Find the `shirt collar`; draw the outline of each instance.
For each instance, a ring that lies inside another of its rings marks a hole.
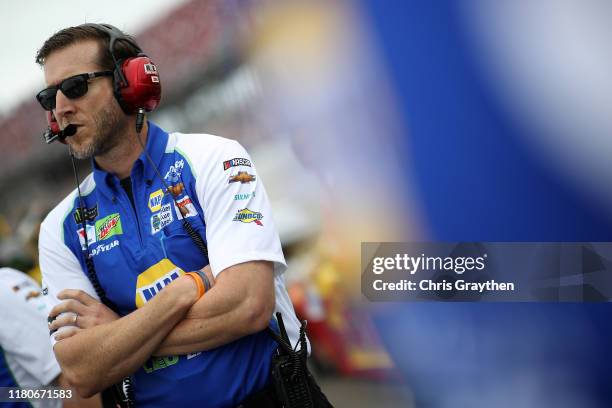
[[[155,166],[159,167],[168,142],[168,133],[153,123],[147,120],[148,125],[147,140],[145,150],[150,156]],[[113,191],[119,186],[119,180],[113,175],[101,169],[92,157],[92,162],[95,184],[102,192],[112,197],[115,195]],[[135,162],[131,174],[132,179],[139,176],[144,168],[144,180],[153,180],[156,176],[155,170],[151,165],[144,151]]]

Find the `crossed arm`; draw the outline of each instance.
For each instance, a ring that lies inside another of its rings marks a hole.
[[[214,348],[265,328],[272,314],[274,306],[274,289],[272,263],[263,261],[252,261],[230,267],[219,274],[214,287],[198,300],[196,286],[191,277],[182,276],[167,286],[141,308],[120,318],[105,306],[82,291],[68,289],[58,293],[58,298],[66,300],[52,309],[50,317],[66,312],[76,313],[78,327],[66,328],[56,336],[57,342],[53,347],[58,361],[68,380],[82,396],[92,395],[115,383],[135,371],[152,355],[184,354]],[[56,319],[51,325],[51,329],[74,324],[73,314],[69,313]]]

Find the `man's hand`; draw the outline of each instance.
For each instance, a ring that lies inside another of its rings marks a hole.
[[[74,333],[65,337],[54,345],[54,351],[57,359],[67,380],[82,397],[89,397],[137,370],[150,356],[176,324],[182,320],[190,308],[198,299],[198,288],[191,277],[180,276],[158,293],[142,307],[120,318],[91,298],[81,295],[79,291],[63,291],[61,297],[66,300],[52,310],[52,316],[62,312],[69,312],[73,317],[67,319],[74,321],[75,312],[79,315],[76,322],[79,327],[74,329]],[[85,317],[84,324],[80,322],[81,316]]]
[[[55,335],[57,341],[70,337],[77,333],[82,329],[86,329],[117,320],[120,317],[105,305],[92,297],[82,290],[70,289],[62,290],[58,295],[58,299],[65,300],[53,308],[49,314],[49,318],[54,320],[49,324],[49,329],[53,331],[57,330],[63,327],[68,327]],[[202,270],[208,278],[212,288],[215,284],[215,279],[209,264]]]
[[[49,329],[53,331],[65,326],[69,326],[54,336],[57,341],[70,337],[82,330],[86,329],[117,320],[119,316],[106,306],[83,291],[74,289],[67,289],[62,291],[58,295],[58,299],[65,300],[53,308],[49,314],[49,318],[54,319],[49,325]]]

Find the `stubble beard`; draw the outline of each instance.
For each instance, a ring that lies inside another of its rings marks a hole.
[[[111,104],[101,110],[98,114],[93,117],[94,127],[94,133],[90,142],[82,146],[70,147],[75,158],[80,159],[88,159],[95,156],[102,156],[108,153],[120,144],[123,134],[127,128],[128,122],[127,117],[117,105]]]

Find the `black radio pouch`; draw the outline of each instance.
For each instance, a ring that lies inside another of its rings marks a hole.
[[[299,342],[300,349],[292,348],[280,313],[276,313],[280,335],[268,327],[268,332],[277,342],[279,346],[272,359],[272,378],[277,399],[284,408],[333,408],[308,370],[307,365],[307,346],[305,334],[305,321],[301,324]]]

